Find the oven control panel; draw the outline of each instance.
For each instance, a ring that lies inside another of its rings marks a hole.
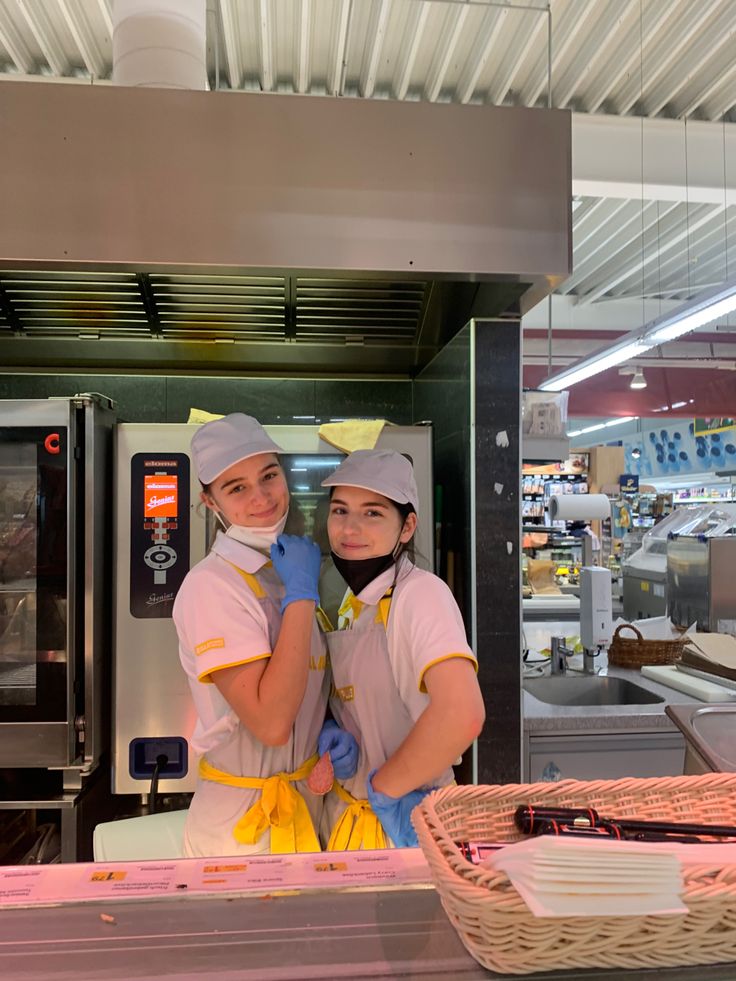
[[[179,453],[137,453],[131,459],[130,611],[133,616],[139,618],[170,618],[176,593],[189,569],[190,466],[188,455]]]

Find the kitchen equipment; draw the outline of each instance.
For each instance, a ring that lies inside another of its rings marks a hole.
[[[725,534],[730,522],[736,520],[736,506],[705,504],[678,508],[643,535],[641,547],[622,562],[624,615],[629,621],[664,615],[667,609],[668,586],[667,565],[668,537],[673,534],[712,535]]]
[[[646,665],[641,668],[641,674],[661,684],[679,691],[692,695],[702,701],[711,702],[723,702],[736,700],[736,692],[712,681],[695,677],[678,669],[676,665],[660,665],[652,666]]]
[[[109,543],[112,428],[116,419],[109,399],[84,395],[75,398],[0,402],[0,768],[63,768],[65,783],[78,786],[80,775],[93,769],[109,744],[108,711],[103,703],[105,662],[109,655]]]
[[[193,791],[196,783],[196,762],[187,743],[196,720],[187,679],[179,662],[177,636],[171,616],[176,593],[188,570],[205,555],[218,530],[211,511],[199,503],[200,486],[189,460],[190,439],[198,426],[182,424],[122,424],[116,428],[115,475],[115,584],[114,650],[113,793],[148,793],[156,769],[160,793]],[[265,426],[267,432],[286,453],[280,457],[290,486],[292,503],[286,532],[312,534],[326,558],[319,590],[327,615],[334,615],[347,587],[330,561],[326,529],[329,496],[319,483],[337,467],[344,455],[319,437],[318,426]],[[375,446],[401,451],[412,460],[418,487],[420,520],[415,541],[418,565],[432,570],[433,545],[432,430],[427,426],[385,426]]]
[[[736,514],[724,521],[720,529],[721,537],[694,532],[674,535],[667,542],[667,580],[669,613],[673,623],[686,626],[696,622],[697,630],[728,633],[736,632],[736,578],[733,573],[736,568]]]

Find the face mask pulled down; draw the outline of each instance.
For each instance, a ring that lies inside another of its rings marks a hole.
[[[216,515],[224,529],[227,536],[247,546],[269,554],[271,545],[275,543],[277,538],[284,530],[288,515],[288,510],[281,519],[272,526],[257,528],[232,524],[227,528],[220,515]]]
[[[400,535],[393,549],[390,553],[375,557],[363,559],[343,559],[331,550],[331,555],[334,565],[351,590],[354,596],[358,596],[362,590],[397,561],[401,553]]]

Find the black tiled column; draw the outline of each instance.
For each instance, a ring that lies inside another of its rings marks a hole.
[[[521,642],[520,536],[520,466],[521,330],[519,321],[475,321],[474,326],[473,406],[475,418],[475,639],[479,665],[479,679],[486,706],[486,722],[478,743],[478,782],[483,783],[519,782],[521,773],[521,740],[522,728],[520,662]]]

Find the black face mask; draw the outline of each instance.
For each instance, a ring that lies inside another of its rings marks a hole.
[[[364,588],[395,562],[394,552],[381,556],[359,560],[353,560],[341,558],[332,551],[331,556],[335,566],[355,596],[359,594]]]

